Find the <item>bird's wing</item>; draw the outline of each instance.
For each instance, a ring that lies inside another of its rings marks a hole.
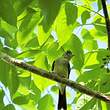
[[[54,69],[55,60],[52,65],[52,72]]]
[[[70,65],[68,61],[68,77],[69,79],[70,72],[71,68],[70,70]]]

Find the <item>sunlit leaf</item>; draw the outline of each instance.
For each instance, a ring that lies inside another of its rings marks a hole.
[[[68,42],[64,44],[64,48],[67,50],[72,50],[72,51],[75,56],[73,58],[72,63],[74,64],[74,68],[80,70],[82,67],[84,63],[84,55],[82,47],[82,44],[80,40],[76,35],[72,35],[71,38],[67,41]]]
[[[74,26],[72,25],[67,25],[67,19],[68,19],[66,15],[65,9],[65,5],[64,4],[61,8],[61,9],[56,19],[55,24],[55,30],[57,34],[59,43],[61,47],[66,41],[67,43],[67,39],[68,41],[70,37],[71,37],[73,29],[74,29]]]
[[[81,34],[84,40],[88,39],[90,39],[88,40],[93,39],[93,37],[87,29],[83,28],[81,32]]]
[[[36,86],[42,91],[43,91],[48,88],[48,86],[55,84],[55,82],[50,80],[37,75],[34,75],[33,73],[33,79]],[[45,83],[44,84],[44,82],[45,82]]]
[[[34,48],[36,49],[32,49],[28,48],[28,47],[27,45],[27,50],[22,52],[22,53],[17,56],[17,58],[36,58],[34,57],[42,51],[39,49]]]
[[[104,25],[100,25],[94,24],[94,25],[96,29],[97,31],[98,29],[98,34],[104,36],[105,36],[107,31],[106,32],[106,27]]]
[[[33,36],[33,40],[32,38],[26,45],[27,48],[35,48],[39,46],[38,37],[37,39],[36,34],[32,35]]]
[[[37,24],[40,19],[40,14],[39,10],[36,12],[31,9],[29,9],[27,14],[24,18],[24,19],[21,24],[19,28],[19,33],[18,31],[17,36],[18,44],[23,47],[24,46],[31,40],[33,39],[34,28]]]
[[[31,80],[31,76],[30,75],[25,77],[22,77],[20,74],[19,80],[21,85],[22,85],[27,88],[30,88]],[[28,74],[29,74],[29,73],[28,72]]]
[[[83,44],[83,48],[86,49],[90,51],[90,50],[94,50],[98,48],[97,41],[93,40],[85,40]]]
[[[42,44],[45,43],[50,36],[50,30],[47,31],[49,32],[45,32],[42,25],[38,25],[38,40],[40,45],[44,45]]]
[[[110,90],[109,86],[110,84],[110,75],[109,64],[105,64],[109,61],[110,53],[107,49],[107,35],[105,19],[102,11],[101,0],[1,0],[0,3],[0,51],[6,52],[6,53],[15,58],[20,59],[27,63],[31,64],[37,67],[51,72],[52,64],[54,60],[61,56],[67,50],[71,50],[74,56],[70,62],[71,67],[73,70],[71,71],[73,80],[75,80],[80,83],[92,89],[105,94],[109,94]],[[54,110],[57,106],[56,100],[55,98],[58,93],[59,89],[56,85],[57,82],[51,80],[32,73],[6,63],[0,59],[0,82],[5,86],[0,88],[0,110],[15,110],[16,105],[16,109],[31,110]],[[99,100],[94,99],[87,96],[78,91],[75,95],[72,90],[67,88],[67,92],[68,104],[67,109],[70,110],[79,109],[77,110],[107,109],[109,110],[110,106],[104,103]],[[9,101],[13,103],[6,106],[8,99],[5,102],[5,98],[8,98],[9,96]],[[108,1],[107,2],[108,13],[110,8]],[[5,89],[10,91],[8,93],[4,94]],[[100,49],[101,46],[104,49]]]
[[[105,102],[103,101],[101,101],[102,109],[103,110],[108,110]]]
[[[78,15],[78,10],[77,6],[76,6],[71,3],[66,3],[65,8],[67,19],[67,24],[69,25],[75,23]]]
[[[87,71],[80,75],[77,80],[79,82],[87,82],[91,80],[96,80],[100,77],[99,76],[101,73],[102,72],[100,68],[96,69],[95,69],[88,71]]]
[[[98,60],[97,59],[97,51],[95,52],[88,52],[85,56],[84,66],[87,67],[85,66],[90,66],[95,64],[99,64]]]
[[[24,110],[31,110],[29,109],[34,110],[38,110],[36,106],[36,103],[32,103],[34,102],[30,100],[28,103],[28,104],[21,105],[23,106],[21,108]]]
[[[36,57],[36,60],[34,64],[36,66],[40,68],[43,68],[47,70],[49,69],[48,65],[49,67],[48,62],[48,60],[46,54],[42,52],[43,53],[39,53]]]
[[[53,100],[51,96],[50,95],[46,95],[40,99],[38,103],[38,110],[54,110]]]
[[[48,49],[47,50],[48,54],[48,58],[50,62],[52,62],[58,57],[62,54],[62,50],[57,48],[59,47],[59,44],[56,42],[52,42],[49,46],[48,44]]]
[[[54,0],[45,0],[47,1],[43,0],[37,0],[39,1],[39,5],[42,10],[43,19],[41,23],[43,27],[44,32],[46,32],[47,33],[54,21],[57,16],[60,9],[60,8],[62,1],[65,1],[63,0],[58,0],[60,1]]]

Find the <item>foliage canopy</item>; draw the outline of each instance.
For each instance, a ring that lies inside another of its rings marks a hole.
[[[68,49],[72,51],[76,57],[71,60],[73,72],[75,73],[71,72],[72,80],[77,76],[76,81],[102,93],[109,94],[110,90],[109,86],[110,84],[110,74],[109,67],[108,63],[110,58],[109,53],[107,49],[107,36],[106,27],[101,4],[101,0],[0,0],[0,51],[5,52],[13,57],[21,59],[31,64],[49,71],[51,71],[51,67],[52,63],[57,57],[61,56],[64,51]],[[1,110],[16,110],[18,107],[22,110],[55,110],[56,102],[56,98],[58,90],[55,82],[41,77],[7,64],[0,59],[0,106]],[[70,90],[67,90],[68,102],[68,110],[73,110],[73,106],[75,103],[75,109],[82,110],[100,110],[109,110],[110,106],[103,102],[92,98],[78,92],[75,93]],[[107,7],[110,11],[110,3],[108,2]]]

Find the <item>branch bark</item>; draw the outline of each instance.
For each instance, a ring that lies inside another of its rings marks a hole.
[[[57,81],[57,82],[65,84],[70,87],[79,91],[90,96],[104,101],[110,103],[110,98],[107,96],[103,94],[96,91],[90,89],[86,87],[71,80],[69,80],[65,78],[60,78],[60,77],[56,75],[57,74],[53,72],[49,72],[40,68],[38,68],[29,64],[26,63],[20,60],[14,58],[2,52],[0,52],[0,59],[1,59],[9,64],[20,67],[21,68],[25,70],[27,70],[37,75],[39,75],[43,77],[47,78],[51,80]]]
[[[110,50],[110,20],[108,14],[106,3],[106,0],[101,0],[103,11],[105,18],[106,26],[108,38],[108,50]]]

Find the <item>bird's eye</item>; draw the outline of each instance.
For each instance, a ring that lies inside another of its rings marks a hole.
[[[67,53],[67,55],[70,55],[70,53]]]
[[[72,54],[71,51],[67,51],[67,55],[71,55]]]

